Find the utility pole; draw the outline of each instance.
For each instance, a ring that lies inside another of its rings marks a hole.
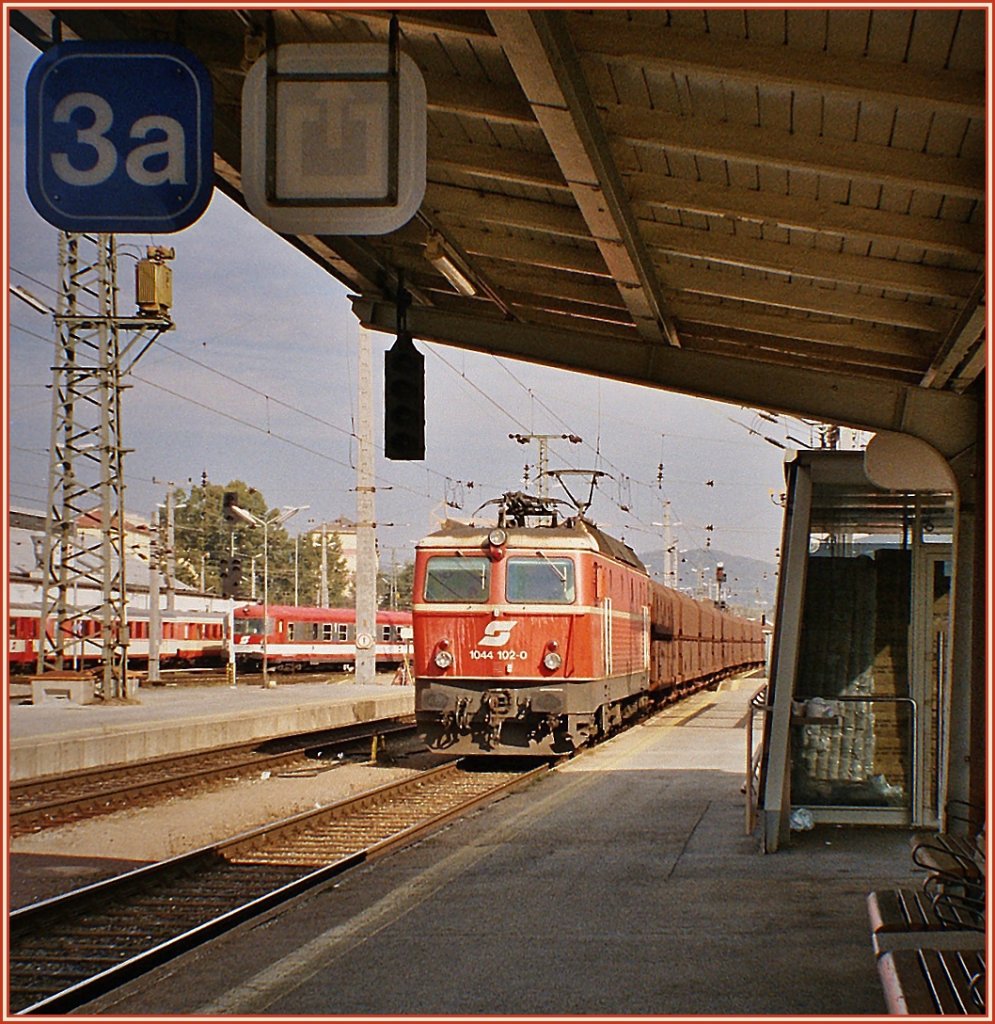
[[[664,554],[663,575],[664,585],[672,589],[677,589],[679,579],[677,549],[672,530],[673,524],[671,512],[671,503],[669,499],[663,499],[663,519],[661,523],[653,523],[663,528]],[[664,465],[662,461],[658,466],[657,479],[658,489],[663,490],[664,474]]]
[[[672,589],[676,589],[678,581],[676,544],[673,539],[671,511],[671,502],[665,499],[663,515],[663,531],[665,552],[664,561],[664,584]]]
[[[542,500],[549,499],[548,479],[549,475],[548,464],[548,441],[553,440],[567,440],[571,443],[578,444],[582,442],[582,438],[573,434],[512,434],[508,435],[510,439],[516,440],[521,444],[527,444],[533,440],[538,442],[539,453],[538,457],[537,480],[538,497]]]
[[[153,685],[159,685],[161,681],[160,668],[161,622],[160,593],[160,548],[158,524],[158,506],[153,511],[151,523],[149,566],[149,635],[148,682]]]
[[[176,571],[175,540],[175,483],[168,481],[165,506],[166,514],[166,573],[167,607],[169,611],[175,611],[175,575]]]
[[[364,328],[359,329],[358,394],[357,524],[357,553],[355,587],[356,615],[356,682],[362,684],[371,684],[376,682],[376,546],[375,523],[375,482],[373,440],[372,362],[370,333]]]
[[[328,589],[327,543],[327,525],[322,522],[321,531],[321,545],[320,588],[319,601],[320,607],[328,607],[329,600]]]
[[[128,640],[123,461],[124,451],[121,435],[121,381],[160,333],[173,327],[167,311],[171,302],[170,272],[164,261],[173,257],[173,250],[149,246],[146,259],[139,262],[136,281],[140,286],[152,266],[152,303],[144,302],[139,286],[138,315],[122,318],[117,311],[117,254],[114,234],[59,233],[59,295],[54,317],[56,331],[46,529],[43,545],[44,581],[40,611],[42,623],[54,620],[52,629],[41,630],[37,663],[37,674],[65,668],[66,648],[74,639],[74,626],[86,617],[99,622],[99,638],[84,640],[100,649],[100,670],[96,691],[105,699],[130,697],[127,675]],[[99,515],[100,541],[79,543],[76,539],[77,522],[82,514]],[[88,591],[100,590],[85,608],[68,602],[70,591],[80,592],[81,583]]]

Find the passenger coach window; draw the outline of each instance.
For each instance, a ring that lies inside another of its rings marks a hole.
[[[506,587],[506,599],[511,602],[534,603],[571,603],[575,600],[574,565],[569,558],[510,558],[507,564]]]
[[[425,583],[425,600],[431,602],[483,602],[488,599],[490,580],[490,562],[488,558],[470,557],[435,556],[428,559]]]

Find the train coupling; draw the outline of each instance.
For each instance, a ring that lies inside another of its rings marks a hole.
[[[455,713],[453,716],[453,723],[458,733],[466,733],[470,731],[470,724],[469,701],[467,697],[461,697],[457,702]]]
[[[485,718],[500,717],[507,717],[511,711],[512,705],[512,698],[511,691],[506,689],[485,691],[481,698],[480,706]]]

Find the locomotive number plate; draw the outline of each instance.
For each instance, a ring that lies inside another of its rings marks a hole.
[[[495,652],[494,650],[483,650],[471,649],[470,654],[471,660],[500,660],[504,661],[525,660],[528,658],[528,652],[524,650],[512,650],[500,649]]]

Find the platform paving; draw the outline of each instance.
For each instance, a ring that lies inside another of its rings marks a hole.
[[[414,714],[413,686],[390,686],[392,675],[380,675],[376,684],[361,685],[352,682],[310,683],[280,683],[271,689],[257,685],[217,686],[141,687],[134,702],[79,704],[66,700],[50,700],[37,704],[11,702],[8,707],[8,740],[9,778],[14,781],[139,760],[350,725],[354,723]]]
[[[750,680],[695,697],[546,776],[527,790],[509,796],[407,849],[369,864],[86,1008],[96,1014],[239,1015],[636,1015],[885,1015],[870,941],[865,899],[871,888],[915,883],[904,830],[818,827],[773,855],[761,855],[755,837],[745,835],[743,802],[744,714],[756,681]]]

